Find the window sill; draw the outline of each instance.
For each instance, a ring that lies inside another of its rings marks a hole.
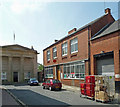
[[[57,59],[57,57],[54,57],[53,60]]]
[[[48,60],[47,63],[50,63],[50,60]]]
[[[49,78],[49,79],[54,77],[46,77],[44,78]]]
[[[71,56],[71,58],[74,57],[78,56],[77,55],[77,53],[73,53]]]
[[[78,53],[78,51],[73,51],[75,52],[71,52],[71,54]]]
[[[71,79],[80,80],[85,80],[85,78],[62,78],[67,80],[68,79],[73,80]]]
[[[66,56],[62,56],[62,59],[67,59],[67,54]]]
[[[62,55],[63,57],[68,55],[66,54]]]

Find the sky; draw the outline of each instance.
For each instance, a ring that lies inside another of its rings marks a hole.
[[[94,0],[92,1],[88,1],[84,2],[79,0],[75,2],[71,0],[66,0],[65,2],[58,0],[54,1],[42,0],[3,0],[5,1],[0,1],[0,46],[17,44],[30,48],[31,48],[32,45],[36,51],[37,50],[39,54],[38,55],[38,63],[44,64],[43,63],[43,49],[44,49],[53,43],[56,38],[58,40],[66,36],[71,29],[75,28],[79,29],[81,27],[105,14],[104,11],[105,8],[110,8],[112,14],[116,21],[118,18],[118,1],[114,1],[110,2],[105,0],[101,2],[99,1],[95,2]],[[14,32],[15,34],[15,42],[14,39]]]

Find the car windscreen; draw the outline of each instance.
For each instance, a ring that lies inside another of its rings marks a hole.
[[[30,81],[36,81],[36,78],[31,78]]]
[[[60,81],[58,80],[53,80],[53,83],[60,83]]]

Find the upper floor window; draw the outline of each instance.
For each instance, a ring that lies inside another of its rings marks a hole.
[[[71,49],[71,53],[79,52],[78,51],[78,40],[79,39],[75,38],[70,41]]]
[[[53,49],[53,59],[57,58],[57,48],[55,46]]]
[[[66,42],[62,44],[62,56],[67,55],[67,42]]]
[[[48,50],[47,53],[47,61],[51,60],[50,59],[50,50]]]

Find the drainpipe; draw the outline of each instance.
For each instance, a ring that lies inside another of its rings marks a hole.
[[[88,57],[89,65],[88,63],[89,70],[88,68],[89,74],[90,75],[91,75],[90,68],[91,68],[90,63],[90,32],[91,34],[90,30],[90,26],[88,26]]]

